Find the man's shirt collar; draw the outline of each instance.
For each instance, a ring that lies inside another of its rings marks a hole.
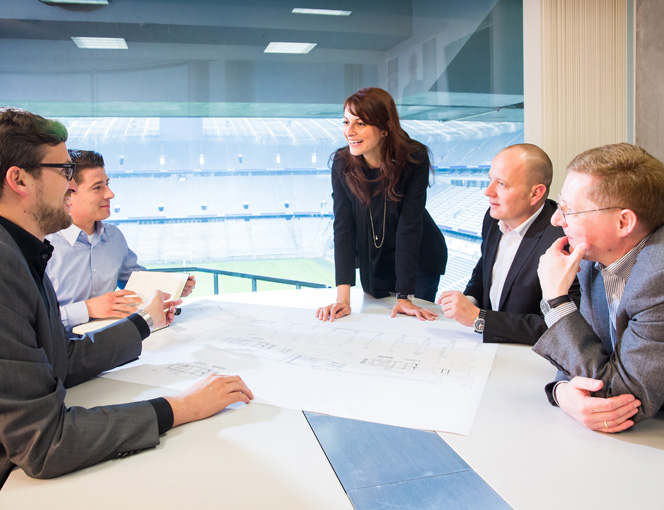
[[[511,231],[507,232],[507,228],[503,221],[501,220],[498,221],[498,226],[502,234],[506,234],[512,232],[516,232],[519,237],[523,237],[529,228],[542,211],[546,202],[546,200],[535,213],[525,221],[517,227]]]
[[[44,274],[47,262],[51,258],[53,251],[53,246],[46,240],[43,242],[21,227],[3,217],[0,216],[0,223],[12,237],[19,247],[29,266],[33,267],[37,272],[42,280]]]
[[[86,234],[83,230],[74,224],[66,229],[59,232],[66,240],[73,247],[81,233]],[[95,224],[95,232],[101,237],[105,230],[105,227],[102,221],[97,221]]]
[[[637,259],[639,254],[646,242],[652,234],[652,233],[646,236],[633,248],[627,253],[619,259],[610,264],[609,266],[605,266],[599,262],[594,263],[596,268],[603,273],[614,275],[626,281],[629,277],[632,269]]]

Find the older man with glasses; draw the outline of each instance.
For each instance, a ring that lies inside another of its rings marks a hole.
[[[557,380],[545,387],[550,402],[592,430],[610,433],[623,431],[658,412],[664,402],[664,276],[664,165],[641,148],[624,143],[591,149],[577,156],[570,164],[552,223],[563,228],[567,236],[555,242],[541,258],[538,273],[544,298],[541,303],[548,329],[532,348],[559,369]],[[580,309],[568,298],[568,290],[577,273],[582,292]]]

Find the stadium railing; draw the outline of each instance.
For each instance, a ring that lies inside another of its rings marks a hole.
[[[316,288],[331,288],[329,285],[318,283],[287,279],[267,276],[228,271],[201,267],[196,267],[186,266],[186,272],[200,272],[213,274],[214,282],[214,295],[219,295],[219,276],[226,276],[251,279],[252,285],[252,292],[257,292],[257,280],[288,285],[292,285],[299,289],[303,287]],[[149,271],[172,272],[182,272],[184,268],[154,268],[148,269]]]

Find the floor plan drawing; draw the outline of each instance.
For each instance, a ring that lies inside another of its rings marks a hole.
[[[219,373],[204,365],[200,364],[175,363],[165,367],[165,370],[177,376],[183,376],[189,379],[194,378],[200,378],[213,373]]]
[[[180,320],[154,335],[155,349],[151,348],[152,337],[146,340],[144,353],[138,361],[109,372],[103,376],[183,390],[192,381],[212,372],[241,375],[251,388],[259,402],[393,424],[468,434],[495,355],[496,346],[487,344],[446,319],[423,323],[412,318],[356,314],[332,323],[320,323],[311,310],[255,305],[249,306],[204,299],[184,308]]]

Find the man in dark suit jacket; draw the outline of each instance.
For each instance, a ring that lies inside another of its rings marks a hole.
[[[444,291],[438,300],[445,315],[483,335],[483,342],[500,343],[520,343],[533,345],[547,328],[540,310],[541,290],[537,274],[537,269],[540,257],[555,240],[565,235],[562,229],[551,225],[550,219],[556,210],[556,203],[547,199],[552,176],[551,160],[539,147],[529,144],[517,144],[502,150],[493,160],[489,173],[490,183],[485,192],[491,206],[485,215],[482,232],[482,253],[463,294],[457,291]],[[577,281],[569,293],[578,301],[579,293]]]
[[[542,305],[549,328],[532,349],[559,369],[557,380],[545,388],[550,401],[588,428],[605,433],[620,432],[656,414],[664,404],[664,223],[664,165],[639,147],[622,143],[588,150],[572,160],[561,192],[559,209],[552,219],[554,225],[562,226],[567,237],[555,242],[542,258],[538,270],[544,298]],[[578,273],[582,295],[579,309],[567,296],[567,290]]]
[[[218,377],[205,380],[180,396],[88,409],[77,407],[68,408],[64,403],[66,388],[83,382],[99,373],[136,358],[141,352],[141,343],[154,329],[172,322],[177,301],[165,302],[162,292],[155,292],[143,309],[114,325],[77,340],[67,338],[61,321],[57,299],[44,268],[54,248],[44,239],[45,235],[70,226],[68,196],[77,187],[72,178],[74,168],[65,145],[67,131],[63,125],[22,110],[3,107],[0,111],[0,283],[0,487],[16,464],[33,477],[49,478],[111,458],[124,456],[158,444],[160,434],[177,425],[210,416],[233,402],[251,400],[252,394],[238,377]]]

